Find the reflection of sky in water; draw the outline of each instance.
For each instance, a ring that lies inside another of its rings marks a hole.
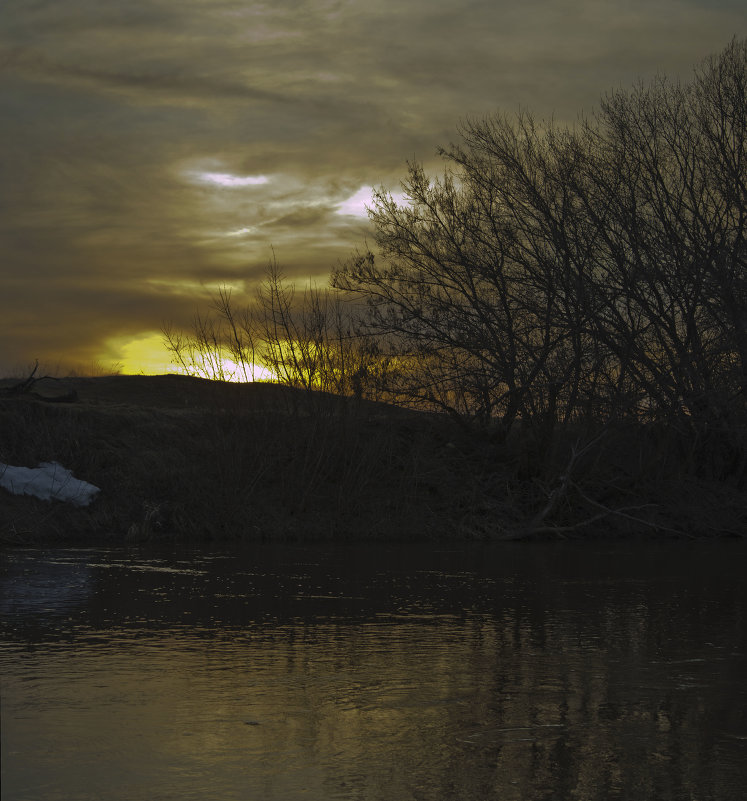
[[[307,799],[414,801],[425,799],[617,799],[743,798],[746,785],[747,699],[744,681],[747,650],[746,548],[602,547],[418,548],[272,547],[222,555],[197,550],[34,550],[0,552],[0,651],[3,799],[141,801],[158,798],[284,801]]]
[[[69,561],[63,557],[39,558],[31,562],[20,553],[6,555],[0,580],[0,615],[6,620],[15,616],[34,617],[47,617],[51,615],[62,615],[85,603],[91,591],[91,571],[88,565],[79,558]]]
[[[106,570],[111,569],[124,569],[128,571],[164,573],[182,575],[204,575],[206,571],[189,568],[177,567],[155,563],[140,563],[132,561],[122,560],[112,560],[110,563],[90,562],[87,567]]]

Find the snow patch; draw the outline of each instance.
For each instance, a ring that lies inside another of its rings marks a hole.
[[[15,495],[30,495],[45,500],[57,500],[69,502],[79,507],[88,506],[100,490],[98,487],[74,477],[71,471],[54,462],[45,462],[34,468],[27,468],[0,463],[0,486]]]

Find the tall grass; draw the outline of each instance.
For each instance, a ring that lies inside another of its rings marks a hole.
[[[163,408],[82,402],[61,406],[25,398],[0,399],[0,462],[32,467],[43,461],[57,461],[102,490],[90,507],[82,508],[0,492],[0,540],[7,543],[68,542],[305,540],[394,539],[402,540],[566,538],[741,535],[747,530],[747,504],[743,486],[720,479],[717,465],[691,464],[688,439],[668,428],[621,423],[601,429],[575,427],[556,434],[550,449],[517,430],[508,439],[487,437],[483,428],[460,426],[445,415],[425,414],[318,393],[287,390],[276,394],[271,405],[250,405],[216,381],[211,407]],[[745,449],[734,442],[732,458],[742,460]]]
[[[56,460],[102,490],[92,507],[82,509],[4,493],[0,510],[0,537],[6,541],[29,542],[59,538],[64,541],[301,539],[330,538],[410,538],[447,536],[451,528],[447,512],[455,491],[448,465],[442,460],[439,439],[430,432],[430,421],[404,414],[385,415],[359,403],[342,404],[332,396],[313,396],[313,404],[289,391],[287,406],[257,411],[239,408],[188,411],[81,404],[60,407],[22,398],[0,400],[0,461],[33,467],[41,461]]]

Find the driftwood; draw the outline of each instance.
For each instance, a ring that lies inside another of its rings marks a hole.
[[[673,534],[681,534],[682,532],[657,522],[632,514],[648,508],[652,508],[653,504],[644,504],[611,508],[590,497],[573,478],[573,472],[579,459],[593,448],[605,435],[604,431],[581,448],[578,441],[572,448],[569,461],[562,475],[558,477],[556,487],[547,494],[547,501],[524,526],[504,532],[498,539],[518,540],[540,535],[540,536],[553,534],[563,539],[568,534],[572,534],[599,521],[612,517],[621,517],[638,525]],[[566,525],[558,525],[546,522],[562,499],[566,498],[572,488],[582,499],[594,509],[593,514],[577,522]]]
[[[37,377],[36,373],[38,369],[38,360],[37,360],[29,376],[21,381],[8,387],[0,388],[0,396],[11,397],[27,396],[44,402],[53,403],[68,403],[78,401],[78,394],[74,389],[62,394],[50,396],[44,395],[33,390],[38,381],[47,380],[57,381],[61,380],[52,376],[46,376]]]
[[[38,360],[36,360],[34,367],[29,376],[22,381],[9,387],[0,389],[3,395],[10,396],[23,394],[31,390],[31,388],[38,379],[34,377],[38,368]]]
[[[35,392],[30,392],[29,395],[35,399],[48,403],[72,403],[78,401],[78,395],[76,390],[71,390],[64,394],[52,396],[45,396]]]

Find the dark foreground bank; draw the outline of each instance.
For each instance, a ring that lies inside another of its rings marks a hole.
[[[87,508],[0,491],[0,539],[3,543],[242,540],[392,540],[743,536],[747,528],[747,494],[741,478],[742,451],[731,436],[706,446],[663,428],[625,426],[566,430],[544,444],[518,430],[504,440],[485,430],[461,426],[444,416],[420,414],[267,384],[224,384],[179,376],[119,376],[38,382],[32,392],[0,393],[0,463],[29,467],[53,460],[101,490]]]

